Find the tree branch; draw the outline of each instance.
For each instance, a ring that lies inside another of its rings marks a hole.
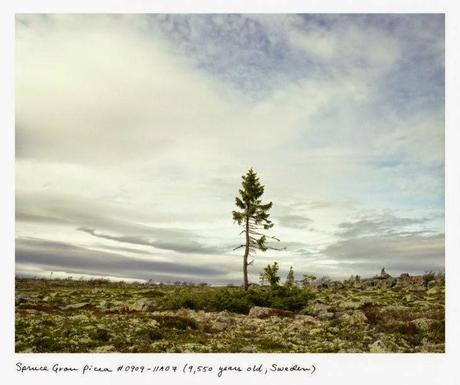
[[[256,231],[249,231],[250,234],[260,235],[261,236],[265,236],[267,238],[275,240],[279,242],[280,242],[280,239],[276,238],[278,237],[271,236],[265,235],[267,234],[260,233]]]

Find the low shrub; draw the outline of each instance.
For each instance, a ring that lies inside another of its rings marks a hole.
[[[313,293],[305,289],[293,288],[288,288],[279,286],[272,289],[265,288],[261,288],[245,291],[241,289],[219,288],[210,288],[205,290],[181,289],[173,291],[167,296],[163,298],[162,307],[166,309],[173,309],[186,308],[194,310],[217,311],[221,311],[225,310],[236,313],[247,314],[252,306],[258,306],[270,307],[290,310],[294,311],[299,310],[307,306],[309,300],[313,298]]]

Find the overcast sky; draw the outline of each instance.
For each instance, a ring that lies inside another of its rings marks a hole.
[[[224,283],[242,282],[242,251],[231,251],[243,241],[231,214],[242,175],[252,166],[265,186],[265,201],[273,201],[271,233],[280,238],[287,251],[258,253],[249,278],[256,283],[262,267],[277,260],[283,277],[292,264],[298,279],[304,272],[344,279],[352,274],[373,275],[383,267],[392,275],[444,270],[444,15],[19,15],[16,20],[16,273],[37,276],[109,276],[114,278]]]

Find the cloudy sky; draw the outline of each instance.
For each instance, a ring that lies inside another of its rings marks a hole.
[[[21,275],[48,276],[107,276],[120,279],[151,279],[157,281],[204,281],[217,284],[242,282],[242,251],[231,251],[242,242],[231,215],[242,175],[252,166],[265,186],[265,199],[272,202],[273,234],[280,238],[287,251],[258,253],[250,277],[255,283],[263,266],[278,260],[283,276],[292,264],[298,279],[304,272],[344,279],[352,274],[373,275],[383,267],[392,275],[444,270],[444,19],[443,15],[21,15],[16,17],[16,272]]]

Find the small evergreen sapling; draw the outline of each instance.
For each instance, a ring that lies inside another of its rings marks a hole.
[[[286,278],[285,284],[284,284],[286,288],[291,289],[295,286],[295,278],[294,274],[293,267],[291,266]]]
[[[268,264],[260,275],[260,280],[262,284],[268,283],[269,284],[271,288],[275,288],[279,286],[280,277],[278,275],[279,266],[278,266],[277,262],[274,262],[273,265]]]

